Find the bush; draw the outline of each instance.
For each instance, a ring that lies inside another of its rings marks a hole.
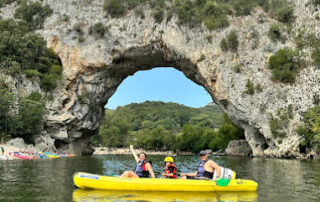
[[[250,0],[237,0],[236,2],[235,0],[234,7],[235,13],[237,16],[244,15],[250,15],[252,10],[256,4],[255,3],[254,1]]]
[[[320,107],[319,106],[312,108],[308,109],[308,111],[303,114],[303,124],[297,129],[297,133],[302,136],[304,137],[304,139],[300,144],[300,145],[305,147],[314,149],[319,155],[320,153],[320,117]]]
[[[226,39],[224,39],[226,38],[222,39],[220,43],[220,47],[222,51],[227,52],[228,51],[228,47]]]
[[[40,93],[36,92],[33,92],[29,95],[28,95],[27,99],[39,102],[43,101],[42,100],[42,95]]]
[[[234,68],[232,68],[236,73],[240,73],[242,68],[242,65],[238,64],[232,67]]]
[[[263,89],[262,88],[262,87],[260,83],[258,83],[255,88],[256,91],[260,93],[260,91],[261,93]]]
[[[231,31],[227,37],[227,41],[228,47],[229,50],[235,52],[237,51],[239,42],[238,41],[238,37],[235,31]]]
[[[221,49],[225,52],[229,50],[230,51],[236,52],[238,48],[238,44],[239,44],[237,35],[235,31],[231,31],[227,36],[226,38],[222,39],[222,42],[221,40],[220,45]]]
[[[121,0],[105,0],[104,3],[104,7],[103,5],[104,10],[108,11],[108,14],[113,18],[117,18],[121,17],[126,13],[126,9],[124,5],[123,5]]]
[[[272,41],[276,42],[277,41],[285,42],[285,38],[282,33],[284,32],[282,25],[278,24],[272,24],[269,29],[268,35]]]
[[[26,74],[27,78],[30,78],[41,77],[44,75],[42,74],[36,70],[32,69],[28,69],[23,72]]]
[[[62,67],[59,65],[52,65],[50,70],[50,74],[51,73],[58,75],[61,75],[62,73]]]
[[[243,92],[250,95],[253,95],[255,92],[255,88],[253,82],[249,79],[248,78],[246,85],[246,90]]]
[[[278,138],[276,137],[282,138],[286,136],[286,132],[289,122],[293,117],[293,105],[291,104],[286,107],[278,110],[277,114],[277,118],[271,116],[269,123],[269,126],[272,133],[273,137]]]
[[[283,121],[277,118],[272,118],[269,122],[269,126],[273,137],[276,138],[282,138],[286,136],[285,129],[284,127],[287,126],[287,122],[285,121]]]
[[[272,79],[275,80],[285,83],[293,83],[295,82],[295,78],[298,73],[300,69],[304,67],[304,61],[300,59],[298,54],[297,51],[293,51],[292,49],[286,48],[278,51],[272,56],[269,59],[269,67],[272,71]]]
[[[46,18],[46,17],[50,16],[53,12],[53,10],[47,5],[43,7],[42,6],[40,2],[35,2],[31,3],[27,1],[23,1],[23,2],[16,10],[16,12],[14,16],[15,18],[24,20],[28,23],[29,30],[33,30],[43,28],[43,24]]]
[[[0,8],[5,6],[6,5],[16,2],[19,4],[20,2],[20,0],[0,0]]]
[[[320,95],[318,94],[314,94],[313,97],[313,104],[318,105],[320,104]]]
[[[204,21],[204,23],[210,31],[211,30],[217,29],[219,28],[223,28],[229,26],[229,22],[228,21],[227,16],[221,15],[222,16],[214,17],[215,16],[210,17],[206,17]]]
[[[45,90],[46,91],[52,91],[57,85],[57,81],[61,78],[58,75],[54,74],[44,74],[43,78],[41,79],[40,84],[41,88]]]
[[[107,26],[106,28],[102,23],[97,23],[95,24],[89,28],[89,33],[90,35],[93,34],[101,38],[104,37],[105,34],[108,30]]]
[[[293,8],[288,6],[289,7],[285,7],[278,9],[277,14],[277,18],[279,21],[284,23],[289,24],[293,23],[295,19],[294,13],[294,9]]]
[[[317,6],[320,5],[320,0],[310,0],[309,3],[310,4],[315,5],[313,6]]]
[[[158,8],[154,9],[153,8],[152,15],[154,19],[157,23],[161,23],[163,21],[164,17],[164,12],[163,8],[157,7]]]

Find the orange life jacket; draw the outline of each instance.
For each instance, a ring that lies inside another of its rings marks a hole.
[[[176,166],[173,164],[168,165],[170,166],[165,166],[165,172],[166,174],[170,174],[171,173],[169,169],[171,167],[175,168],[174,169],[173,172],[173,176],[167,177],[170,178],[175,178],[176,179],[177,178],[176,171]]]

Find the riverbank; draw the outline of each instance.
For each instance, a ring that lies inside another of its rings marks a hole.
[[[99,147],[95,147],[95,152],[92,154],[97,155],[110,154],[114,155],[131,154],[132,154],[129,148],[117,148]],[[176,152],[172,151],[157,151],[151,150],[135,149],[135,151],[137,154],[141,152],[144,152],[150,155],[160,155],[175,156],[180,155],[178,156],[191,155],[195,155],[195,153],[191,152],[184,152],[180,151]],[[225,153],[222,151],[217,152],[213,152],[210,150],[206,150],[207,153],[214,156],[225,156]]]
[[[129,148],[117,148],[99,147],[95,147],[95,152],[92,154],[96,155],[109,154],[115,155],[128,154],[132,154]],[[151,155],[167,155],[176,156],[177,154],[173,151],[155,151],[151,150],[135,149],[135,151],[137,154],[141,152],[144,152]],[[188,151],[189,155],[193,155],[193,153]]]
[[[9,157],[11,159],[19,159],[19,158],[9,155],[9,152],[17,152],[21,150],[23,150],[26,148],[21,148],[17,147],[4,144],[0,144],[0,148],[2,147],[4,149],[4,153],[2,153],[1,149],[0,152],[0,156],[7,157]]]

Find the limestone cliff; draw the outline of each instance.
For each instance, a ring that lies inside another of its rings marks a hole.
[[[103,2],[99,0],[60,1],[52,0],[44,0],[42,4],[48,4],[54,11],[52,15],[47,18],[43,29],[38,31],[48,41],[48,47],[52,48],[59,56],[63,65],[63,80],[54,92],[52,101],[47,103],[48,113],[46,117],[44,134],[56,141],[56,146],[70,148],[75,154],[83,154],[93,152],[88,148],[90,136],[99,128],[99,122],[104,114],[104,107],[117,88],[125,78],[140,70],[145,70],[157,67],[173,67],[183,72],[185,76],[206,89],[216,103],[221,106],[231,119],[245,130],[245,136],[252,150],[254,156],[295,157],[303,156],[299,151],[300,136],[294,131],[301,120],[301,113],[314,105],[312,99],[314,93],[319,91],[320,70],[311,65],[301,71],[294,84],[284,84],[272,81],[270,71],[267,67],[268,58],[278,50],[285,47],[295,47],[294,35],[301,29],[320,29],[320,23],[314,16],[319,15],[320,11],[315,11],[310,6],[306,6],[307,0],[300,0],[291,2],[295,9],[296,19],[292,26],[292,33],[284,43],[274,42],[267,36],[271,24],[277,22],[267,15],[262,8],[256,7],[250,15],[240,17],[228,16],[230,25],[226,28],[210,31],[204,26],[191,28],[177,23],[178,19],[175,14],[169,21],[156,22],[152,16],[151,10],[148,5],[140,5],[144,11],[145,19],[138,17],[133,10],[128,12],[123,18],[111,18],[103,8]],[[270,127],[270,115],[276,116],[279,109],[287,108],[291,104],[293,116],[285,130],[286,135],[281,141],[273,136]],[[239,44],[237,52],[223,52],[220,47],[220,42],[232,29],[237,32]],[[89,28],[97,23],[101,23],[108,28],[103,37],[98,37],[89,33]],[[252,95],[245,94],[246,85],[249,78],[254,84],[260,84],[262,90]],[[11,5],[2,9],[9,17],[15,8]],[[252,31],[259,35],[258,42],[252,39]],[[78,32],[74,30],[75,26],[81,26],[81,40]],[[232,67],[241,64],[241,71],[235,71]]]

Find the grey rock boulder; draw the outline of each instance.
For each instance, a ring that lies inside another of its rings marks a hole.
[[[230,156],[241,156],[246,157],[251,155],[252,153],[252,151],[247,141],[245,140],[232,140],[234,141],[230,141],[226,150],[226,154]]]
[[[6,143],[8,146],[11,146],[23,149],[25,149],[27,146],[22,138],[15,138],[13,139],[12,139]]]

